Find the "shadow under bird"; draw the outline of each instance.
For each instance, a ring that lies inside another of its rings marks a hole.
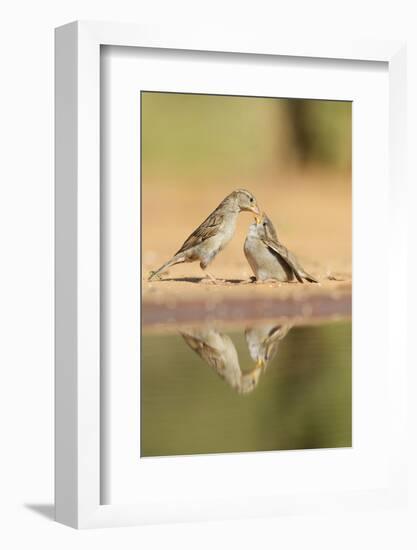
[[[271,221],[264,212],[262,216],[257,218],[255,223],[250,225],[244,245],[244,253],[252,269],[257,281],[276,280],[283,282],[291,282],[296,280],[302,284],[305,280],[312,283],[318,283],[319,281],[304,270],[295,256],[285,246],[280,243],[275,229]]]
[[[190,329],[186,331],[180,331],[181,336],[191,349],[207,364],[234,390],[240,394],[247,394],[254,390],[259,380],[262,369],[257,367],[248,372],[243,373],[240,366],[237,351],[233,342],[229,336],[220,332],[214,328],[209,326],[196,329]]]
[[[150,273],[148,280],[152,280],[165,270],[179,263],[199,261],[201,269],[206,270],[207,267],[221,250],[227,245],[234,235],[238,216],[240,212],[245,211],[251,212],[256,216],[260,216],[260,211],[255,198],[252,193],[244,189],[237,189],[227,196],[218,206],[186,240],[174,256],[157,270]],[[216,280],[210,273],[206,272],[208,277],[215,282]]]

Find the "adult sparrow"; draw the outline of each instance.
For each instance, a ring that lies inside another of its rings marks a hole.
[[[227,245],[234,235],[238,214],[243,211],[247,211],[251,212],[257,216],[261,214],[255,198],[250,192],[244,189],[237,189],[227,196],[218,206],[186,240],[178,251],[173,257],[157,270],[150,273],[148,280],[152,280],[160,273],[178,263],[199,261],[201,269],[205,270],[210,263],[221,250]],[[208,277],[215,282],[216,280],[211,274],[207,273]]]
[[[253,271],[257,281],[262,281],[274,279],[283,282],[288,282],[296,280],[302,283],[305,281],[317,283],[319,281],[306,272],[302,267],[295,256],[284,246],[279,242],[276,231],[271,221],[264,212],[261,217],[257,217],[255,223],[251,224],[244,244],[244,253]]]

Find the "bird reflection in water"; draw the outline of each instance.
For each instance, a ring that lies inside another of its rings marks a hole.
[[[190,348],[197,354],[234,390],[240,394],[247,394],[254,390],[258,383],[260,376],[267,367],[269,363],[277,354],[279,343],[288,333],[292,325],[291,323],[279,324],[271,323],[249,327],[245,330],[245,335],[250,357],[254,363],[254,367],[249,372],[242,372],[236,348],[232,340],[229,336],[210,326],[180,331],[181,335]]]
[[[266,368],[271,360],[276,356],[278,349],[279,343],[288,333],[292,326],[292,323],[278,324],[269,323],[247,328],[245,331],[246,340],[250,356],[255,363],[257,367]]]

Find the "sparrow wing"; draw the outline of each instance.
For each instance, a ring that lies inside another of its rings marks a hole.
[[[276,340],[280,340],[284,338],[292,327],[292,323],[285,323],[283,324],[274,326],[269,332],[265,340],[266,343],[272,342]]]
[[[239,391],[242,375],[238,360],[236,349],[228,336],[223,334],[217,333],[221,340],[218,347],[208,344],[204,335],[193,334],[182,332],[181,333],[185,341],[190,347],[194,351],[229,385],[234,389]]]
[[[279,341],[283,339],[286,336],[292,325],[289,323],[281,325],[278,325],[272,328],[268,335],[265,339],[264,344],[266,352],[265,357],[267,363],[274,357],[277,351]]]
[[[269,249],[273,253],[277,254],[289,267],[293,272],[299,282],[303,282],[303,278],[310,282],[316,283],[320,282],[308,273],[301,267],[296,258],[286,247],[275,240],[266,238],[262,241]]]
[[[202,339],[188,333],[180,332],[181,335],[190,348],[194,351],[210,366],[216,370],[221,375],[225,367],[224,360],[221,353],[213,347],[208,344]]]
[[[261,240],[269,250],[283,260],[293,272],[298,281],[302,283],[303,281],[301,274],[299,272],[300,269],[297,261],[293,254],[283,245],[276,241],[268,238],[266,238]]]
[[[217,234],[218,231],[224,220],[224,214],[215,210],[207,219],[203,221],[201,225],[188,237],[176,254],[184,252]]]

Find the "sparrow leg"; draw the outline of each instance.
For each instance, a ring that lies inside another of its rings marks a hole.
[[[213,283],[214,284],[218,284],[224,282],[224,280],[223,279],[219,279],[213,276],[210,272],[206,271],[205,270],[206,279],[207,277],[208,281]]]

